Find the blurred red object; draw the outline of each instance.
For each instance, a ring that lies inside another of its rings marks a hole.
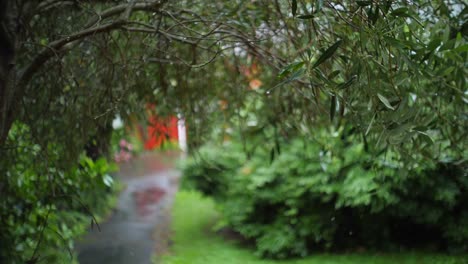
[[[178,138],[178,132],[177,121],[178,121],[176,117],[162,118],[158,117],[154,115],[149,118],[150,125],[147,128],[147,137],[144,144],[144,148],[147,150],[151,150],[159,147],[165,143],[170,142],[177,142]]]

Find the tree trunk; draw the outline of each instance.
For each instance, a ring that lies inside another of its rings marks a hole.
[[[12,101],[15,87],[14,81],[15,71],[15,48],[17,45],[17,39],[16,37],[19,29],[17,21],[18,8],[14,3],[14,1],[9,0],[1,1],[0,8],[0,149],[4,144],[14,120],[14,117],[11,112]]]

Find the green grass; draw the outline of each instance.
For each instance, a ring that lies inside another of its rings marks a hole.
[[[457,264],[468,263],[468,256],[449,256],[437,254],[417,252],[403,253],[373,254],[369,253],[359,254],[318,254],[302,259],[278,261],[261,259],[255,256],[252,250],[246,248],[238,245],[232,241],[227,241],[212,231],[211,227],[217,218],[217,214],[213,201],[194,192],[180,191],[176,196],[173,211],[173,222],[172,226],[174,233],[173,239],[174,243],[170,253],[162,258],[162,263],[167,264],[375,264]]]

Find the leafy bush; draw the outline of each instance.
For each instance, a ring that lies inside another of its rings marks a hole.
[[[198,190],[204,194],[217,198],[223,198],[228,188],[228,184],[234,173],[241,165],[245,160],[245,156],[240,147],[236,144],[226,144],[220,148],[213,145],[206,145],[200,148],[198,152],[184,162],[182,166],[182,172],[185,177],[183,178],[182,187],[189,189],[194,189]]]
[[[260,149],[241,167],[243,160],[235,160],[234,147],[229,150],[229,159],[224,158],[225,149],[211,149],[201,163],[192,163],[183,171],[187,181],[195,182],[195,186],[206,194],[213,195],[222,201],[224,224],[255,242],[258,255],[277,258],[306,255],[315,249],[397,248],[401,246],[415,246],[419,243],[439,248],[457,248],[465,251],[468,240],[466,228],[468,224],[466,199],[468,183],[462,164],[425,159],[422,155],[413,154],[413,163],[403,163],[397,153],[390,150],[374,154],[365,151],[365,146],[353,135],[347,135],[342,131],[327,131],[317,129],[313,139],[297,138],[283,142],[280,154],[270,163],[270,152]],[[217,170],[212,170],[212,164],[221,164]]]
[[[232,240],[220,235],[212,229],[213,220],[218,218],[219,213],[213,200],[207,197],[202,197],[199,192],[187,191],[179,191],[176,195],[172,211],[173,221],[171,227],[174,234],[172,238],[174,243],[170,254],[164,255],[163,259],[155,258],[153,263],[177,264],[183,263],[198,264],[237,264],[241,263],[252,264],[356,264],[392,264],[396,263],[405,264],[467,264],[468,254],[461,254],[456,256],[438,253],[421,251],[384,253],[366,252],[356,252],[337,254],[318,253],[305,258],[279,261],[268,259],[261,259],[252,254],[251,250]]]
[[[115,192],[117,186],[109,173],[116,169],[115,165],[109,163],[103,158],[95,160],[81,155],[76,165],[68,169],[53,166],[60,157],[56,146],[52,142],[46,149],[31,142],[29,138],[29,130],[25,125],[17,124],[9,135],[9,141],[17,143],[16,147],[4,152],[0,163],[4,177],[0,187],[2,195],[5,199],[0,200],[0,263],[34,263],[41,261],[48,263],[71,263],[73,259],[73,241],[84,232],[109,210],[111,204],[115,202]]]

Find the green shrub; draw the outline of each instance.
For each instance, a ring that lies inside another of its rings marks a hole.
[[[0,263],[35,263],[39,261],[46,263],[72,263],[74,259],[73,252],[73,243],[76,238],[81,235],[102,216],[107,212],[115,201],[116,184],[109,173],[116,169],[115,165],[107,162],[104,158],[93,160],[83,155],[76,161],[76,165],[66,170],[57,166],[57,160],[60,159],[58,146],[51,142],[47,149],[34,144],[29,139],[29,130],[26,126],[16,123],[9,136],[9,140],[18,144],[13,148],[4,152],[0,164],[3,179],[0,184],[1,194],[5,199],[0,199]]]
[[[227,192],[229,180],[234,176],[233,174],[241,165],[245,160],[245,156],[240,147],[236,144],[227,144],[221,147],[216,147],[213,145],[207,145],[202,147],[191,157],[186,160],[182,165],[182,174],[185,175],[182,182],[182,186],[187,189],[195,189],[203,193],[203,194],[217,198],[223,197]]]
[[[377,252],[354,252],[335,254],[319,253],[300,259],[282,260],[262,259],[255,256],[251,250],[245,247],[242,243],[238,243],[221,235],[212,228],[213,222],[219,215],[216,204],[210,197],[204,197],[195,191],[179,191],[176,195],[172,211],[173,221],[171,225],[173,245],[169,254],[154,259],[153,263],[176,264],[267,264],[392,264],[396,263],[403,264],[468,264],[468,254],[461,254],[456,256],[426,251],[396,252],[389,253]]]
[[[353,249],[362,248],[395,249],[423,244],[439,248],[466,250],[468,221],[466,214],[468,207],[465,202],[468,188],[466,173],[462,164],[426,159],[422,156],[413,155],[413,161],[404,163],[399,155],[390,150],[372,155],[365,151],[365,146],[353,135],[344,135],[343,131],[318,131],[312,139],[298,138],[282,142],[281,153],[272,162],[270,151],[258,149],[249,161],[224,159],[225,149],[211,148],[203,163],[193,163],[184,170],[185,178],[206,194],[214,195],[221,200],[225,224],[254,242],[259,255],[276,258],[308,255],[313,249]],[[230,157],[236,157],[233,147],[229,152]],[[210,170],[212,164],[217,164],[218,170]]]

